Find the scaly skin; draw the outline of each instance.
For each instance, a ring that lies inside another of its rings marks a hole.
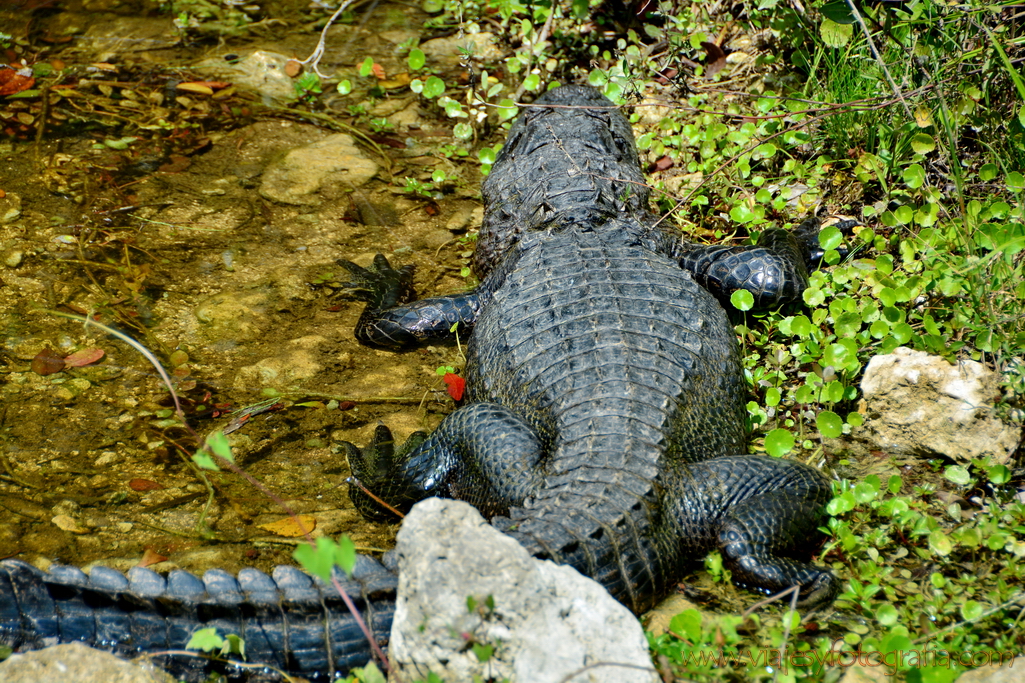
[[[398,349],[448,337],[453,323],[470,330],[466,364],[467,404],[447,417],[432,435],[396,455],[385,431],[365,450],[349,445],[350,465],[358,482],[399,509],[432,495],[469,501],[537,556],[563,562],[600,581],[617,598],[639,613],[652,605],[680,578],[682,563],[718,547],[740,584],[773,593],[798,584],[804,604],[824,603],[834,597],[838,585],[831,573],[792,556],[808,557],[822,507],[831,494],[827,479],[814,469],[795,462],[744,454],[745,388],[736,338],[719,301],[743,287],[763,306],[796,299],[807,285],[806,261],[817,236],[817,222],[805,222],[798,231],[767,230],[755,247],[710,247],[679,243],[654,226],[629,126],[606,99],[589,87],[565,86],[547,93],[517,121],[483,188],[486,211],[474,261],[483,283],[471,293],[412,301],[410,273],[394,270],[381,255],[369,271],[343,261],[369,302],[356,333],[365,344]],[[383,514],[357,486],[352,498],[367,515]]]
[[[77,642],[111,650],[123,656],[183,649],[196,629],[215,626],[222,635],[235,634],[244,638],[247,660],[318,681],[327,681],[371,660],[370,646],[336,591],[292,567],[280,566],[269,576],[252,569],[243,569],[236,578],[218,569],[207,572],[201,580],[186,572],[174,571],[165,578],[149,570],[136,568],[126,576],[105,567],[94,568],[89,576],[74,567],[53,566],[48,574],[17,560],[0,561],[0,642],[17,650],[30,650],[60,643]],[[386,644],[395,605],[396,575],[369,557],[360,557],[353,578],[337,577],[345,591],[351,596],[382,645]],[[162,655],[155,662],[186,682],[206,681],[211,670],[221,670],[233,681],[246,680],[253,670],[210,665],[206,659],[181,655]]]

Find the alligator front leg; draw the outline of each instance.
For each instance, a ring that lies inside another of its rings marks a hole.
[[[354,480],[350,486],[350,498],[365,517],[381,519],[381,508],[375,508],[368,491],[403,514],[418,501],[433,496],[463,500],[473,505],[486,517],[503,514],[512,506],[520,504],[540,487],[543,479],[538,466],[543,449],[536,434],[517,414],[505,407],[494,403],[475,403],[463,407],[446,417],[436,430],[424,440],[421,432],[414,435],[421,442],[411,448],[409,443],[396,455],[390,441],[390,431],[379,426],[373,442],[364,450],[346,442],[350,467]]]
[[[355,335],[360,342],[373,347],[397,350],[406,349],[431,341],[450,340],[454,338],[453,327],[459,323],[461,332],[468,332],[472,327],[486,298],[482,289],[460,294],[416,300],[413,285],[413,266],[394,269],[383,255],[377,254],[371,267],[365,269],[349,261],[341,260],[336,262],[350,272],[353,279],[344,285],[355,297],[368,302],[357,324]]]
[[[686,466],[680,483],[687,487],[674,506],[674,521],[680,525],[679,533],[685,554],[719,548],[736,584],[768,594],[778,593],[795,585],[799,587],[799,606],[813,607],[831,602],[839,590],[839,582],[830,571],[804,561],[813,551],[808,540],[817,537],[825,505],[832,495],[829,481],[816,469],[800,463],[763,456],[744,455],[723,457]]]

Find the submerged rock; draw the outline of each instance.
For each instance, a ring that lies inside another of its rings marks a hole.
[[[1018,446],[1022,435],[1020,426],[1005,423],[997,416],[993,401],[1000,395],[998,375],[976,361],[961,361],[955,365],[940,357],[898,346],[892,354],[876,356],[870,361],[861,384],[864,400],[861,410],[866,422],[852,432],[853,436],[889,453],[915,455],[927,457],[939,455],[961,461],[987,456],[1003,464]]]
[[[260,192],[265,198],[285,204],[304,205],[319,205],[324,199],[319,193],[335,186],[343,191],[350,191],[365,184],[377,173],[379,167],[356,146],[353,137],[339,132],[315,143],[288,152],[285,156],[269,165],[264,173]]]
[[[429,499],[417,504],[406,518],[398,535],[396,550],[400,572],[397,605],[389,649],[397,681],[421,680],[431,671],[445,681],[469,681],[475,678],[536,683],[568,681],[575,683],[652,683],[659,680],[650,662],[646,639],[638,621],[625,606],[613,599],[601,585],[568,567],[532,558],[523,547],[488,524],[472,506],[460,501]]]

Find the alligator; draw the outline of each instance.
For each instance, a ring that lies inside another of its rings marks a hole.
[[[352,473],[350,498],[367,518],[385,518],[431,495],[466,500],[536,556],[571,565],[604,585],[613,596],[639,614],[669,592],[689,561],[718,548],[736,583],[768,594],[798,586],[801,605],[828,604],[839,588],[833,573],[807,562],[830,485],[817,469],[794,461],[745,454],[745,386],[738,345],[723,304],[738,288],[750,291],[759,307],[795,300],[808,283],[808,264],[816,256],[818,224],[812,219],[793,231],[767,229],[753,246],[703,246],[684,242],[660,226],[648,209],[648,195],[630,126],[609,100],[590,87],[567,85],[548,91],[520,115],[482,188],[486,212],[473,259],[481,285],[458,295],[415,299],[412,267],[395,268],[379,254],[368,269],[342,260],[352,279],[348,291],[368,302],[355,331],[362,344],[399,350],[468,333],[465,403],[445,418],[432,434],[417,433],[397,449],[387,428],[380,425],[367,448],[345,445]],[[270,576],[249,569],[233,576],[213,570],[200,579],[181,571],[165,577],[137,568],[126,577],[111,570],[56,567],[45,573],[17,560],[0,562],[0,641],[21,649],[76,639],[126,652],[181,648],[194,628],[212,625],[245,638],[248,659],[316,679],[370,660],[369,647],[330,588],[292,568],[280,567]],[[355,574],[343,583],[384,643],[394,607],[395,573],[375,560],[361,556]],[[200,680],[205,662],[166,656],[164,663],[185,680]]]

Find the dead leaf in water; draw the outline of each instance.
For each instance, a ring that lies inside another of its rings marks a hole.
[[[39,352],[31,361],[31,367],[32,371],[39,375],[44,376],[61,372],[65,366],[65,360],[56,351],[49,347]]]
[[[169,558],[156,552],[149,548],[146,548],[142,558],[137,566],[141,568],[144,568],[167,560]]]
[[[64,363],[66,367],[82,367],[97,362],[104,357],[105,353],[101,348],[90,348],[78,351],[64,358]]]
[[[311,532],[315,529],[317,521],[315,517],[311,515],[299,515],[298,518],[292,517],[288,517],[277,521],[259,525],[259,527],[277,535],[291,538],[303,536],[307,532]],[[297,519],[306,530],[301,529]]]
[[[0,67],[0,96],[5,96],[15,94],[32,88],[35,82],[34,78],[21,75],[15,69],[6,67]]]

